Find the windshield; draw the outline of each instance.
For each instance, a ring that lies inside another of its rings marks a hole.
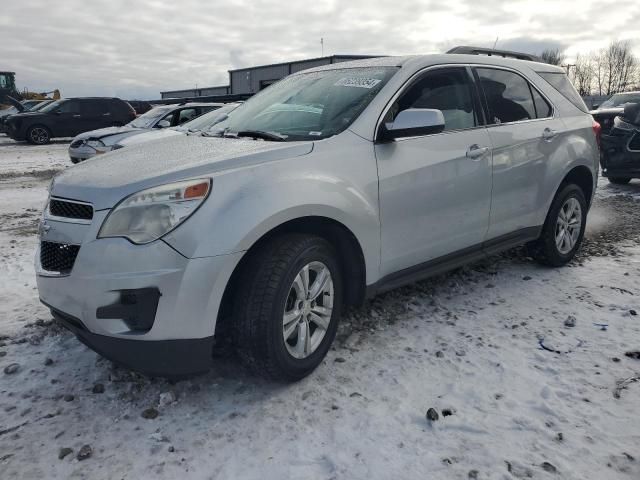
[[[152,128],[157,121],[171,111],[173,107],[156,107],[141,115],[126,125],[137,128]]]
[[[286,78],[254,96],[241,106],[227,119],[218,125],[222,133],[232,135],[244,132],[267,132],[276,135],[287,141],[323,139],[342,132],[356,119],[398,69],[394,67],[362,67],[360,68],[339,69],[297,74]]]
[[[40,110],[39,111],[47,113],[52,112],[57,109],[64,103],[67,101],[62,99],[60,100],[54,101],[51,103],[47,105]]]
[[[44,107],[52,102],[51,100],[46,100],[48,101],[44,101],[34,106],[31,110],[32,111],[39,111],[43,109]]]
[[[176,130],[193,132],[200,131],[205,131],[227,118],[228,114],[237,108],[241,104],[237,103],[230,103],[200,116],[195,119],[185,123],[179,127],[175,127]]]
[[[609,108],[622,107],[629,103],[640,103],[640,93],[623,93],[621,94],[616,94],[601,104],[597,109]]]

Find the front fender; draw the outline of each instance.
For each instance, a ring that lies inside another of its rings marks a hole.
[[[361,139],[350,142],[348,159],[344,155],[345,149],[336,147],[334,141],[314,148],[313,154],[224,172],[214,177],[210,197],[194,215],[176,230],[165,237],[165,241],[185,256],[192,258],[221,255],[246,251],[268,232],[289,221],[304,217],[324,217],[340,223],[352,232],[362,248],[365,259],[368,284],[376,280],[379,271],[380,232],[378,205],[377,171],[371,143]]]

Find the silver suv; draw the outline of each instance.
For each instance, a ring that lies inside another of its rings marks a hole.
[[[150,374],[177,376],[209,369],[216,346],[229,341],[247,365],[274,379],[297,380],[318,367],[334,339],[343,305],[359,305],[370,296],[524,243],[545,265],[560,266],[570,261],[580,245],[597,177],[599,153],[596,123],[560,68],[531,61],[475,55],[445,54],[386,58],[330,65],[293,74],[254,96],[220,124],[216,136],[171,137],[105,154],[101,160],[69,168],[54,179],[40,229],[40,244],[36,262],[39,297],[81,341],[112,360]]]

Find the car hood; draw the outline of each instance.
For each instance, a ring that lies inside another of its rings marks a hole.
[[[274,142],[246,139],[186,136],[172,137],[117,150],[91,159],[66,170],[53,179],[50,195],[89,202],[93,204],[96,211],[111,208],[126,196],[146,188],[195,177],[205,177],[224,170],[249,166],[309,154],[313,149],[313,142]]]
[[[146,131],[137,135],[128,137],[118,142],[121,146],[128,147],[148,142],[153,140],[157,140],[181,135],[185,135],[186,132],[170,128],[165,128],[165,129]]]
[[[129,126],[125,126],[113,127],[109,127],[90,131],[82,133],[76,136],[74,140],[98,139],[102,139],[110,136],[117,135],[124,133],[129,133],[135,131],[140,131],[145,130],[138,128]]]

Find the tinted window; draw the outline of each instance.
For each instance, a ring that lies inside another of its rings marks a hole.
[[[108,112],[105,102],[100,100],[86,100],[80,102],[81,113],[88,116],[98,116]]]
[[[552,116],[552,107],[533,86],[531,89],[535,105],[536,110],[537,118],[547,118]]]
[[[477,69],[480,80],[488,106],[489,113],[488,124],[499,124],[527,120],[536,118],[535,108],[528,82],[521,76],[512,72],[494,69]]]
[[[80,113],[80,106],[78,101],[70,100],[72,101],[67,101],[63,102],[58,106],[58,110],[63,113]]]
[[[588,112],[588,109],[584,102],[569,80],[565,73],[558,72],[538,72],[538,74],[573,104],[578,108],[584,112]]]
[[[453,130],[471,128],[477,125],[477,121],[475,112],[470,80],[465,68],[452,68],[429,72],[419,79],[404,92],[393,105],[385,117],[384,122],[392,122],[399,112],[410,108],[435,109],[442,111],[445,121],[445,130]]]

